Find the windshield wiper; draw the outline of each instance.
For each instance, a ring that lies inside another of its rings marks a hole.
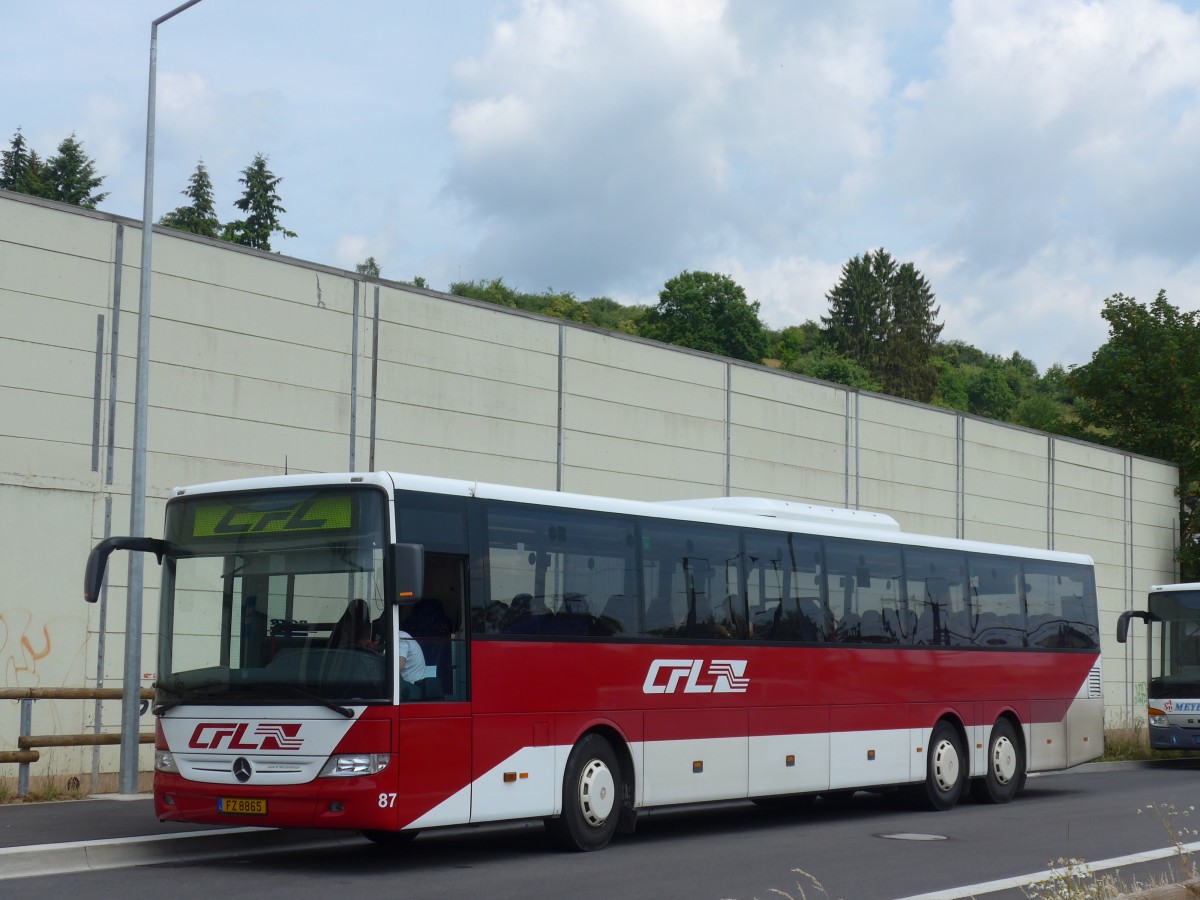
[[[234,687],[228,685],[219,690],[209,687],[204,687],[179,691],[179,695],[176,699],[168,700],[154,706],[152,714],[159,716],[171,709],[186,703],[222,699],[228,699]]]
[[[235,698],[241,702],[262,698],[246,695],[260,692],[269,695],[284,692],[303,699],[315,702],[348,718],[353,718],[354,710],[329,700],[317,694],[294,685],[281,683],[258,683],[256,684],[231,684],[218,691],[210,687],[181,691],[179,697],[164,702],[155,706],[153,710],[155,715],[160,715],[176,707],[187,703],[235,699],[231,696],[235,691],[239,695]]]
[[[269,683],[264,685],[255,685],[259,687],[268,687],[286,691],[295,696],[314,701],[348,718],[353,718],[354,714],[353,710],[329,700],[315,693],[292,684],[278,683]]]

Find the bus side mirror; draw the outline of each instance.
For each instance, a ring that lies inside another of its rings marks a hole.
[[[401,603],[411,603],[423,598],[424,554],[423,545],[417,544],[398,543],[392,547],[393,568],[395,583],[395,600]]]
[[[1116,630],[1116,638],[1119,643],[1125,643],[1128,636],[1129,621],[1134,618],[1140,619],[1148,625],[1152,622],[1159,621],[1157,616],[1147,611],[1135,610],[1131,610],[1121,613],[1118,619]]]
[[[85,570],[84,587],[84,600],[95,604],[99,598],[105,573],[107,559],[114,550],[121,549],[133,551],[154,553],[160,565],[167,548],[166,542],[160,539],[129,537],[110,537],[103,540],[94,547],[89,554]]]

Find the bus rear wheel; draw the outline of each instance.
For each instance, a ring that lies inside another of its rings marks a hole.
[[[924,782],[913,786],[911,795],[917,806],[928,810],[943,811],[953,808],[961,796],[966,780],[966,759],[961,737],[956,729],[948,721],[940,721],[935,726],[931,734],[927,749],[927,776]]]
[[[622,773],[615,753],[609,742],[598,734],[591,733],[583,737],[572,750],[567,762],[564,778],[562,814],[546,821],[547,830],[554,842],[562,849],[573,851],[590,851],[600,849],[607,845],[616,831],[620,817],[623,792]]]
[[[1024,784],[1026,771],[1023,751],[1012,723],[1007,719],[999,719],[993,727],[989,741],[985,777],[973,781],[972,796],[980,802],[1005,803],[1013,799]]]

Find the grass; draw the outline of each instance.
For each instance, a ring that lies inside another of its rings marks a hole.
[[[31,781],[30,789],[26,795],[22,796],[17,792],[17,779],[0,777],[0,804],[27,802],[42,802],[84,799],[87,795],[80,778],[73,776],[69,777],[50,775],[34,777]]]
[[[76,777],[65,778],[60,776],[45,776],[31,783],[30,790],[23,798],[24,802],[41,802],[82,799],[87,796],[81,787],[80,779]]]
[[[1150,748],[1144,721],[1135,719],[1105,729],[1104,752],[1099,761],[1112,761],[1176,759],[1193,757],[1197,754],[1180,751],[1155,750]]]
[[[1083,860],[1078,858],[1060,858],[1049,866],[1051,874],[1046,879],[1021,889],[1024,896],[1030,900],[1111,900],[1153,887],[1164,886],[1167,882],[1156,881],[1146,884],[1135,881],[1129,884],[1121,879],[1119,873],[1093,874]]]

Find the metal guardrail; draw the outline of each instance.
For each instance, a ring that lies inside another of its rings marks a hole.
[[[22,688],[18,689],[0,689],[0,700],[19,700],[21,705],[20,714],[20,731],[16,751],[0,751],[0,763],[15,763],[19,764],[18,781],[18,795],[23,797],[29,793],[29,765],[41,759],[37,748],[81,746],[116,745],[121,743],[121,735],[101,733],[62,735],[32,735],[32,708],[35,701],[41,699],[67,699],[90,700],[123,699],[123,690],[119,688]],[[139,743],[145,744],[154,742],[154,733],[139,733]],[[148,701],[154,698],[154,689],[143,688],[140,693],[141,699]]]

